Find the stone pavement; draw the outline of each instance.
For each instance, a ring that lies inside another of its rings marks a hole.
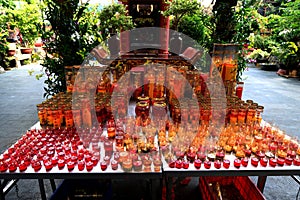
[[[251,99],[264,106],[263,119],[283,131],[290,136],[300,138],[300,80],[295,78],[290,78],[288,79],[277,75],[275,71],[266,71],[256,68],[249,68],[243,75],[245,84],[244,87],[244,91],[242,99]],[[274,200],[278,199],[287,200],[296,199],[299,186],[291,177],[287,176],[283,177],[279,176],[268,176],[264,192],[265,198]],[[252,177],[253,181],[257,179]]]
[[[34,75],[42,73],[42,69],[40,65],[34,64],[24,65],[18,68],[13,68],[0,75],[0,152],[2,153],[19,139],[30,127],[36,123],[38,119],[37,115],[36,104],[40,103],[44,100],[43,95],[44,91],[43,86],[44,78],[37,80]],[[39,191],[38,180],[19,180],[16,187],[14,188],[7,194],[6,199],[40,199],[41,197]],[[45,180],[47,191],[51,191],[49,182]],[[29,72],[33,72],[31,76]]]
[[[37,122],[37,118],[36,105],[44,100],[43,95],[43,78],[37,81],[34,75],[41,72],[41,67],[38,65],[29,65],[7,71],[0,75],[0,154],[11,145],[28,129]],[[300,118],[300,81],[296,79],[288,79],[277,76],[274,71],[265,71],[255,68],[250,68],[244,73],[245,81],[243,99],[251,99],[265,107],[263,118],[267,121],[278,127],[290,135],[300,137],[300,126],[299,122]],[[291,177],[279,177],[268,177],[264,193],[267,199],[280,199],[285,200],[296,199],[296,197],[299,186]],[[19,180],[17,190],[15,186],[7,195],[5,199],[40,199],[38,184],[37,180]],[[193,178],[189,185],[179,189],[177,199],[183,199],[189,197],[188,199],[201,199],[197,186],[198,183],[197,178]],[[47,196],[49,198],[51,193],[49,181],[45,181]],[[28,70],[34,70],[33,75],[29,75]],[[250,177],[255,181],[257,177]],[[58,184],[62,180],[57,180]]]

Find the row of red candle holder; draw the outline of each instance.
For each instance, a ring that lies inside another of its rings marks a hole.
[[[236,157],[233,161],[233,166],[238,169],[242,166],[247,167],[250,159],[250,164],[254,167],[258,167],[259,163],[261,167],[267,167],[269,163],[270,168],[271,167],[281,166],[289,166],[293,165],[296,166],[300,166],[300,159],[298,158],[293,159],[293,158],[288,157],[284,159],[282,158],[271,158],[269,159],[265,157],[260,159],[260,158],[255,157],[247,158],[249,157],[245,157],[240,159]],[[195,159],[193,163],[194,168],[196,169],[200,169],[202,164],[203,164],[205,169],[210,169],[213,162],[213,165],[215,169],[220,169],[223,165],[223,168],[227,169],[231,166],[231,161],[228,159],[220,160],[216,160],[212,161],[208,160]],[[172,160],[168,162],[168,166],[171,168],[184,169],[192,169],[190,168],[191,164],[190,161],[178,159],[176,160]]]

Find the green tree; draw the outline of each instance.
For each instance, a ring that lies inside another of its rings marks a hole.
[[[208,15],[203,12],[201,8],[196,13],[189,15],[184,16],[181,21],[178,27],[178,31],[183,33],[194,39],[200,45],[208,49],[210,48],[212,44],[211,35],[213,28],[211,25],[211,16]]]
[[[18,28],[23,38],[23,45],[26,46],[32,46],[40,35],[39,31],[41,26],[42,26],[42,15],[40,7],[41,3],[40,5],[36,0],[35,3],[29,4],[25,2],[24,1],[22,5],[20,8],[14,9],[10,9],[6,10],[7,21],[10,25],[10,26]]]
[[[178,27],[180,23],[180,22],[184,16],[195,14],[200,10],[201,6],[201,4],[196,0],[192,0],[188,1],[184,0],[174,0],[169,2],[168,1],[169,5],[168,9],[165,11],[163,11],[163,15],[166,16],[172,16],[171,23],[171,29],[178,31]]]
[[[126,16],[125,8],[121,5],[117,4],[103,8],[103,10],[99,10],[99,5],[79,4],[79,0],[69,0],[65,1],[57,0],[45,0],[46,6],[44,11],[47,22],[45,31],[43,31],[43,37],[45,41],[47,52],[46,57],[42,65],[45,67],[47,78],[45,81],[45,96],[51,96],[57,93],[66,91],[65,73],[64,66],[81,65],[85,58],[91,51],[95,47],[104,42],[109,37],[109,27],[118,32],[133,26],[129,17]]]
[[[126,8],[121,4],[110,4],[112,5],[105,6],[101,11],[99,14],[99,24],[101,33],[104,40],[106,40],[110,35],[111,34],[120,33],[121,31],[128,30],[132,29],[134,27],[132,19],[132,17],[128,15]]]
[[[6,56],[8,49],[8,44],[7,40],[6,40],[8,36],[7,17],[6,10],[13,9],[14,9],[15,6],[11,0],[4,0],[0,1],[0,66],[4,68],[7,68],[8,66],[8,62],[9,62]]]

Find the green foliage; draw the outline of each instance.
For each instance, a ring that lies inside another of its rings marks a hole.
[[[257,32],[259,28],[259,24],[258,19],[260,16],[257,11],[257,1],[255,0],[240,0],[242,1],[238,1],[237,5],[235,8],[234,16],[233,16],[235,23],[235,33],[233,37],[233,41],[236,42],[245,42],[250,34],[251,33]]]
[[[15,7],[15,5],[12,0],[1,0],[0,3],[0,10],[1,8],[14,9]]]
[[[40,10],[40,4],[36,1],[35,3],[29,4],[25,2],[22,4],[21,8],[15,9],[7,9],[6,12],[6,19],[9,24],[12,27],[10,28],[15,27],[19,29],[22,35],[23,39],[23,45],[27,47],[28,46],[33,46],[35,42],[40,35],[39,30],[42,25],[42,14]]]
[[[248,57],[248,58],[257,60],[258,59],[268,59],[270,55],[270,53],[268,53],[268,52],[261,49],[255,49]]]
[[[206,14],[201,10],[197,11],[199,12],[193,14],[184,16],[179,24],[178,29],[178,31],[183,33],[194,39],[197,43],[206,48],[209,49],[212,44],[211,35],[213,27],[211,27],[211,16],[210,16]]]
[[[44,8],[45,17],[48,23],[46,28],[42,32],[42,36],[45,40],[47,54],[42,64],[44,66],[47,77],[45,81],[46,86],[44,96],[51,96],[66,89],[65,82],[64,66],[80,65],[86,55],[98,42],[101,38],[99,30],[97,27],[96,22],[92,23],[94,19],[97,19],[97,13],[89,12],[88,4],[79,5],[79,1],[70,1],[47,0],[45,10]]]
[[[192,0],[188,1],[184,0],[173,0],[168,2],[169,4],[169,6],[167,10],[162,12],[163,15],[166,16],[172,16],[171,25],[171,29],[178,31],[178,27],[182,18],[187,15],[192,15],[198,13],[201,7],[201,4],[196,0]]]
[[[263,50],[268,51],[271,43],[271,41],[269,37],[265,37],[257,34],[256,35],[254,34],[250,34],[250,37],[249,35],[248,39],[250,43],[250,46],[254,48]]]
[[[104,10],[99,11],[98,5],[79,4],[79,0],[69,0],[65,1],[57,0],[47,0],[44,12],[48,23],[43,31],[43,37],[45,40],[47,54],[42,64],[45,69],[47,77],[45,81],[46,86],[44,96],[48,97],[66,90],[64,66],[80,65],[92,49],[107,39],[111,30],[117,32],[131,28],[132,24],[131,18],[125,15],[126,13],[123,5],[116,4],[102,8]]]
[[[104,40],[110,36],[110,34],[120,33],[122,31],[129,30],[133,28],[134,27],[132,19],[132,17],[128,15],[127,11],[124,6],[125,5],[119,4],[110,4],[112,5],[105,6],[101,12],[99,14],[99,24],[101,33]]]
[[[3,0],[1,1],[0,2],[0,66],[4,68],[7,68],[9,65],[9,61],[6,57],[8,49],[8,43],[6,40],[7,36],[8,38],[7,21],[6,10],[9,9],[13,9],[14,7],[14,5],[12,1],[10,0]]]
[[[300,61],[300,53],[299,49],[295,43],[293,42],[284,42],[280,44],[272,47],[272,54],[278,57],[282,64],[284,64],[287,69],[292,69],[297,67],[297,65]]]

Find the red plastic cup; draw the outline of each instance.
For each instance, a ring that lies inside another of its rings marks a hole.
[[[264,157],[265,158],[260,159],[260,162],[261,166],[266,167],[268,163],[268,159]]]
[[[36,172],[40,170],[42,166],[40,162],[41,161],[34,161],[32,164],[32,166],[35,172]]]
[[[223,167],[227,169],[230,167],[230,161],[226,159],[224,160],[223,161]]]
[[[249,159],[247,157],[243,157],[245,158],[242,158],[241,163],[243,167],[247,167],[248,165]]]
[[[259,159],[255,157],[252,157],[251,160],[251,164],[255,167],[259,166],[258,165]]]
[[[96,156],[92,156],[91,158],[91,162],[92,161],[94,166],[96,166],[97,165],[99,160],[98,159]]]
[[[277,163],[277,160],[274,158],[270,158],[269,163],[270,166],[272,167],[276,167]]]
[[[240,168],[241,164],[241,160],[236,158],[234,161],[234,165],[236,168]]]
[[[79,171],[83,171],[85,167],[85,162],[82,160],[81,160],[77,162],[78,169]]]
[[[111,166],[113,170],[117,170],[118,168],[118,161],[116,160],[112,160],[111,162]]]
[[[188,169],[189,167],[189,162],[188,161],[184,161],[183,163],[183,167],[184,169]]]
[[[294,159],[295,157],[296,159],[296,152],[291,150],[288,150],[287,152],[287,156]]]
[[[11,162],[8,166],[9,172],[15,172],[18,166],[19,165],[15,162]]]
[[[88,161],[86,164],[86,167],[87,171],[91,171],[93,169],[94,165],[92,161]]]
[[[173,160],[171,160],[168,164],[170,168],[174,168],[175,166],[175,161]]]
[[[285,159],[281,158],[277,158],[277,163],[279,166],[283,166],[285,162]]]
[[[202,161],[199,159],[195,159],[194,164],[194,166],[196,169],[200,169],[201,167]]]
[[[293,164],[296,166],[300,166],[300,158],[296,158],[293,160]]]
[[[211,167],[211,162],[209,160],[205,160],[207,161],[204,161],[204,166],[206,169],[210,169]]]
[[[27,169],[27,165],[23,160],[19,165],[19,171],[22,172],[26,171]]]
[[[183,164],[182,165],[182,161],[180,160],[176,160],[175,162],[175,166],[177,169],[181,169]]]
[[[51,161],[53,166],[57,165],[58,159],[58,158],[59,157],[55,156],[51,158]]]
[[[70,161],[67,162],[67,167],[69,171],[72,171],[74,169],[75,165],[75,163],[74,162],[70,160]]]
[[[102,161],[100,164],[101,170],[104,171],[107,169],[107,165],[106,161]]]
[[[251,150],[250,149],[246,149],[244,150],[245,156],[250,157],[251,155]]]
[[[221,161],[219,160],[215,160],[214,162],[214,166],[216,169],[220,169],[221,167]]]
[[[57,162],[58,167],[59,169],[63,169],[65,165],[65,161],[63,159],[59,159]]]
[[[285,160],[285,164],[290,166],[291,165],[292,165],[294,159],[290,157],[286,157]]]
[[[53,167],[52,163],[49,159],[48,161],[44,162],[44,166],[46,170],[46,171],[50,171]]]
[[[7,171],[8,167],[7,163],[3,162],[1,162],[0,165],[0,172],[3,172]]]

